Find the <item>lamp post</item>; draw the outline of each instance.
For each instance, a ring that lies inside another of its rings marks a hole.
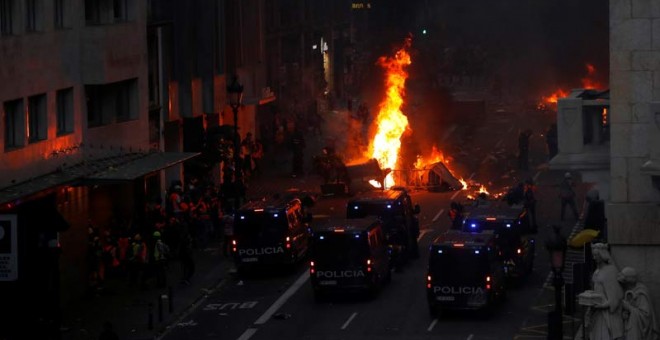
[[[234,75],[231,83],[227,87],[228,100],[233,112],[234,124],[234,144],[233,156],[234,162],[234,183],[233,183],[235,211],[237,211],[240,207],[239,196],[239,190],[240,182],[242,179],[242,168],[240,164],[240,140],[238,132],[238,113],[239,109],[242,104],[243,86],[238,81],[238,77]]]
[[[548,327],[548,340],[563,339],[563,332],[562,289],[564,282],[562,274],[564,269],[564,263],[567,244],[566,239],[560,234],[561,227],[557,225],[553,225],[552,228],[554,233],[545,245],[550,255],[550,263],[553,274],[553,284],[555,292],[555,310],[549,314]]]

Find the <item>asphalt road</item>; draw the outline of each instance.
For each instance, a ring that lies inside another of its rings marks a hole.
[[[392,282],[384,288],[374,300],[355,294],[321,303],[314,302],[306,262],[292,270],[271,269],[267,272],[247,277],[232,277],[227,279],[163,338],[167,340],[182,339],[419,339],[516,339],[521,328],[526,325],[530,309],[541,293],[548,274],[547,255],[542,249],[536,251],[535,270],[522,286],[509,289],[506,301],[489,317],[468,313],[454,313],[437,319],[429,316],[425,293],[425,279],[428,254],[426,250],[433,239],[449,227],[447,212],[451,200],[463,200],[470,191],[447,192],[437,193],[421,190],[412,192],[413,201],[421,206],[420,221],[421,230],[420,241],[421,258],[408,265],[403,272],[394,273]],[[545,157],[545,146],[540,134],[548,125],[548,116],[523,119],[525,114],[538,114],[519,111],[518,113],[501,112],[489,114],[478,124],[447,127],[443,132],[445,145],[440,146],[454,157],[450,167],[476,186],[484,183],[492,194],[528,177],[538,180],[554,180],[546,177],[542,179],[543,167],[537,168]],[[531,141],[531,171],[515,170],[518,130],[530,127],[535,133]],[[314,210],[316,218],[344,215],[346,198],[320,198]],[[539,219],[543,220],[550,211],[539,209]],[[541,239],[545,236],[543,230],[537,237]]]

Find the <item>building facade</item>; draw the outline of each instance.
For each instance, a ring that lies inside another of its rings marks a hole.
[[[630,266],[637,269],[643,282],[650,288],[657,316],[660,311],[660,267],[656,264],[660,254],[660,5],[654,0],[610,0],[610,58],[611,126],[610,199],[607,205],[608,239],[615,259],[619,268]]]

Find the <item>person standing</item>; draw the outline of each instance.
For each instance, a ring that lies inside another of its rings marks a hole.
[[[192,277],[195,271],[195,264],[193,256],[193,239],[189,231],[187,229],[183,234],[179,250],[180,250],[180,258],[182,270],[182,279],[181,283],[185,285],[189,285]]]
[[[263,144],[260,139],[255,139],[254,145],[254,149],[252,155],[252,176],[256,178],[260,177],[262,173],[261,168],[261,161],[264,155]]]
[[[234,211],[232,207],[228,207],[225,213],[222,218],[223,234],[224,232],[223,241],[223,254],[225,257],[229,257],[231,253],[231,243],[233,238],[234,232]]]
[[[538,229],[537,219],[536,212],[536,201],[535,194],[536,188],[532,179],[530,177],[525,181],[523,198],[524,207],[527,212],[529,216],[529,225],[532,232],[536,232]]]
[[[245,137],[241,143],[241,149],[243,156],[243,165],[242,163],[243,176],[246,181],[250,178],[252,171],[252,162],[254,150],[254,142],[253,137],[251,132],[248,132]]]
[[[572,176],[570,172],[566,172],[562,181],[559,186],[559,194],[561,202],[561,221],[564,221],[565,212],[567,205],[572,212],[576,221],[579,219],[579,212],[578,214],[575,198],[576,194],[574,189],[575,185],[572,179]]]
[[[550,127],[546,133],[546,142],[548,150],[548,160],[550,160],[555,156],[557,155],[558,151],[558,137],[557,124],[553,123]]]
[[[154,273],[156,280],[156,287],[162,288],[166,286],[167,282],[167,271],[166,273],[169,258],[170,256],[170,250],[169,246],[162,241],[161,234],[158,230],[153,233],[153,237],[155,242],[153,246],[152,254],[153,258],[153,267]]]
[[[303,176],[304,174],[304,155],[305,141],[303,136],[298,127],[295,127],[292,135],[290,145],[293,156],[292,159],[292,177]]]
[[[519,169],[524,170],[528,170],[529,164],[529,139],[531,135],[531,131],[528,129],[519,133],[518,140],[518,153]]]

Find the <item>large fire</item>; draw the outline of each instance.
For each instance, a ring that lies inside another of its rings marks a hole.
[[[410,55],[406,50],[411,45],[411,40],[409,37],[402,48],[397,51],[393,57],[380,57],[377,63],[386,70],[386,95],[379,105],[379,111],[376,117],[377,131],[369,147],[369,152],[372,158],[376,159],[382,168],[396,169],[401,143],[400,138],[408,127],[408,118],[402,113],[401,108],[404,102],[403,98],[405,94],[405,82],[408,76],[406,69],[411,63]],[[393,185],[394,181],[390,173],[385,180],[385,186],[389,187]]]
[[[379,105],[379,111],[375,118],[376,132],[370,143],[368,150],[370,157],[377,160],[382,169],[399,169],[399,156],[401,148],[401,138],[405,132],[412,133],[406,116],[401,110],[404,103],[405,89],[405,83],[408,76],[406,69],[412,62],[410,55],[407,50],[411,45],[411,39],[407,38],[401,49],[396,52],[393,57],[380,57],[377,63],[386,70],[385,83],[386,87],[385,96]],[[418,155],[414,167],[419,170],[427,169],[426,167],[441,161],[446,167],[450,161],[434,144],[429,155]],[[402,185],[406,183],[394,183],[402,179],[400,175],[397,179],[390,172],[385,179],[384,186],[390,187],[396,184]],[[415,174],[410,174],[409,181],[418,176],[424,172],[416,171]],[[461,177],[460,181],[463,185],[463,189],[467,188],[467,184]],[[375,181],[371,181],[372,185],[380,187]]]
[[[587,73],[581,80],[582,88],[587,89],[598,89],[603,88],[603,85],[599,82],[595,80],[596,76],[596,68],[592,64],[588,63],[585,65]],[[569,95],[570,91],[565,90],[560,88],[547,97],[542,97],[542,102],[550,104],[557,104],[558,99],[566,97]]]

